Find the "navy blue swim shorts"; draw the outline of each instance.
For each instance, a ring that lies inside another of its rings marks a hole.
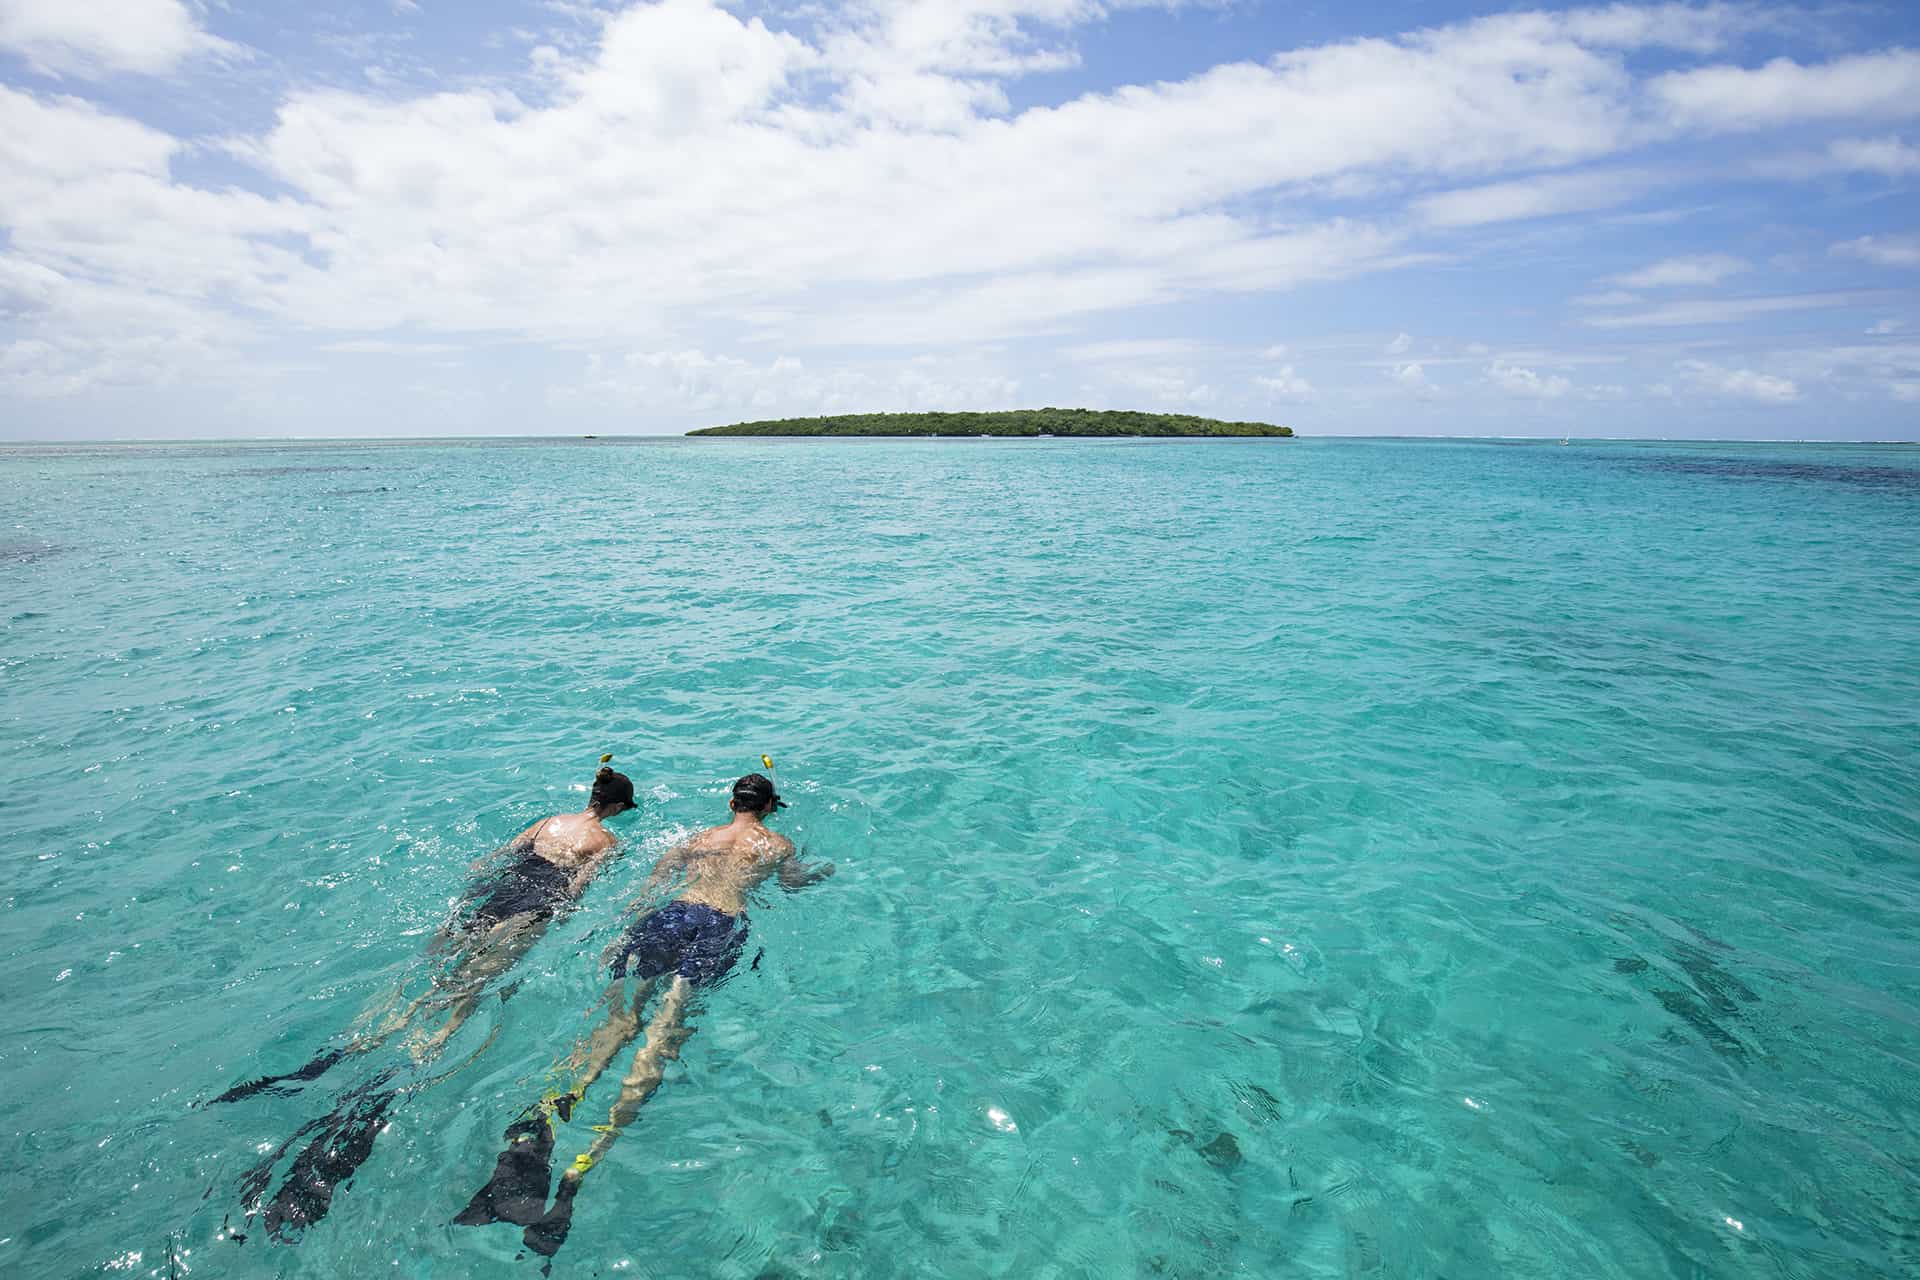
[[[749,930],[745,915],[733,916],[701,903],[676,901],[640,919],[628,930],[610,968],[615,979],[629,975],[646,980],[673,972],[698,985],[714,983],[730,970],[743,950]]]

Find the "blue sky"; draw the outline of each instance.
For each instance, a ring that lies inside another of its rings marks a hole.
[[[1504,7],[1401,3],[1297,5],[1226,0],[871,0],[857,4],[470,0],[358,0],[316,8],[235,0],[0,0],[0,439],[659,433],[759,417],[862,411],[1067,405],[1168,410],[1287,423],[1306,432],[1911,439],[1920,435],[1920,14],[1911,4]]]

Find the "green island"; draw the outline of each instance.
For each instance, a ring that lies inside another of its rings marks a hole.
[[[882,413],[764,420],[688,431],[689,436],[963,437],[968,436],[1021,437],[1292,437],[1292,428],[1257,422],[1227,422],[1189,415],[1049,408],[993,412]]]

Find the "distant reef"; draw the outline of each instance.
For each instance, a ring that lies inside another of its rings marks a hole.
[[[1227,422],[1189,415],[1049,408],[983,413],[955,412],[868,414],[765,420],[688,431],[690,436],[993,437],[1292,437],[1289,427],[1255,422]]]

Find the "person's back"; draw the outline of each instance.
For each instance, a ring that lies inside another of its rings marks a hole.
[[[635,807],[631,780],[604,766],[596,776],[587,810],[553,815],[527,828],[495,854],[476,862],[474,872],[492,868],[475,883],[466,907],[436,935],[436,949],[450,946],[469,953],[500,952],[494,959],[481,961],[482,976],[503,956],[509,965],[555,916],[569,910],[617,846],[617,838],[604,824],[605,818]],[[503,865],[498,860],[501,854],[519,856]]]
[[[595,854],[611,847],[616,838],[602,823],[595,812],[558,814],[536,827],[533,841],[533,851],[558,863],[573,865],[582,863]]]
[[[639,902],[677,877],[681,884],[674,903],[708,908],[730,919],[743,916],[749,893],[777,873],[783,888],[796,889],[833,873],[831,864],[809,869],[799,862],[792,841],[767,827],[764,821],[785,804],[768,778],[754,773],[737,781],[729,805],[733,815],[730,822],[704,830],[672,848],[657,862]]]
[[[678,900],[706,905],[731,916],[745,911],[747,894],[777,872],[796,851],[791,841],[761,824],[757,817],[742,814],[729,823],[703,831],[684,844],[679,857],[684,877]]]
[[[576,882],[569,887],[575,896],[600,865],[603,857],[615,847],[618,839],[603,823],[597,810],[590,808],[586,812],[555,815],[536,825],[523,834],[527,851],[574,875]]]

